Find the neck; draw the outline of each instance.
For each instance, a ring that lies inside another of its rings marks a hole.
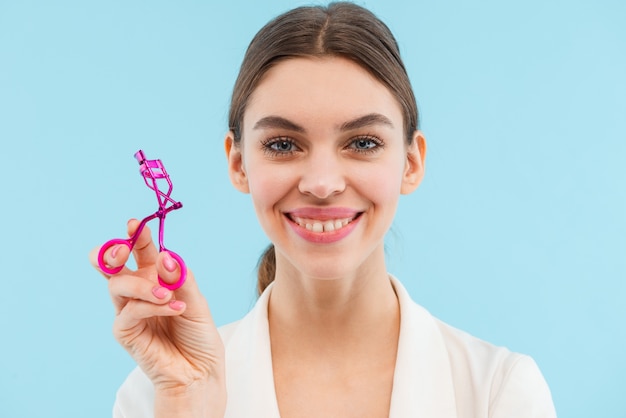
[[[376,350],[376,345],[371,342],[397,343],[400,319],[398,300],[385,268],[384,254],[381,254],[382,262],[370,263],[354,272],[340,277],[322,279],[302,276],[278,262],[276,278],[269,303],[269,312],[270,332],[273,341],[289,341],[292,348],[302,356],[304,351],[309,351],[314,358],[321,351],[334,353],[341,357],[348,353],[355,354],[363,350]]]

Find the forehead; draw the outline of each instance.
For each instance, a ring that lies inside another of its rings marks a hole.
[[[338,57],[324,57],[322,58],[294,58],[283,61],[267,71],[250,97],[244,116],[244,129],[248,129],[256,120],[271,115],[278,115],[307,124],[333,123],[340,124],[352,118],[371,113],[380,113],[393,121],[395,126],[402,127],[402,113],[400,105],[389,89],[366,70],[357,64],[347,59]]]

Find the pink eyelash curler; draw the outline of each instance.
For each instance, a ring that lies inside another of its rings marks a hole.
[[[159,204],[159,208],[154,214],[150,215],[143,219],[134,234],[129,239],[112,239],[106,242],[100,249],[98,255],[98,263],[101,270],[108,274],[115,274],[121,271],[124,265],[118,267],[112,268],[106,265],[104,261],[104,255],[107,250],[113,246],[119,244],[126,245],[131,251],[146,223],[158,217],[159,219],[159,252],[166,251],[180,266],[181,275],[178,281],[172,284],[166,283],[158,276],[159,284],[164,287],[173,290],[180,288],[185,281],[187,273],[186,265],[179,255],[165,248],[163,244],[164,222],[168,212],[182,208],[182,203],[174,200],[170,197],[173,187],[172,183],[161,161],[159,160],[147,160],[142,150],[138,150],[134,155],[140,166],[140,172],[147,186],[155,192]],[[165,179],[168,185],[168,189],[165,193],[160,190],[156,182],[161,179]]]

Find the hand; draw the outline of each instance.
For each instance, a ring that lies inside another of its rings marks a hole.
[[[174,292],[158,285],[157,274],[166,282],[173,283],[180,277],[180,265],[165,252],[159,254],[151,238],[150,230],[147,226],[139,236],[133,250],[138,270],[133,271],[125,267],[118,273],[110,276],[99,270],[97,260],[98,247],[89,254],[92,265],[108,279],[109,289],[116,315],[113,328],[115,338],[127,350],[154,385],[156,395],[172,399],[181,399],[210,388],[216,389],[217,405],[225,405],[224,362],[224,351],[223,344],[212,319],[207,302],[200,292],[192,272],[188,270],[186,283]],[[127,246],[117,245],[108,250],[104,258],[108,265],[114,267],[124,264],[130,255]],[[129,237],[140,224],[136,219],[128,222]],[[201,393],[204,400],[212,398],[211,393]]]

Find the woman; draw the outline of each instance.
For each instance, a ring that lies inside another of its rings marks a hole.
[[[179,276],[179,265],[165,253],[159,255],[145,230],[134,251],[138,270],[125,269],[108,280],[117,315],[113,333],[139,364],[118,393],[114,415],[120,417],[278,417],[516,417],[555,417],[549,390],[534,362],[528,357],[495,347],[438,321],[412,301],[399,281],[386,273],[383,239],[391,224],[400,195],[413,192],[423,180],[426,142],[418,127],[418,115],[414,96],[394,38],[386,26],[368,11],[351,3],[336,3],[329,6],[296,8],[268,23],[251,42],[234,88],[225,147],[231,181],[238,190],[251,195],[259,221],[273,244],[264,254],[259,267],[259,299],[253,310],[241,321],[216,329],[191,271],[185,285],[174,293],[156,284],[156,274],[173,283]],[[129,255],[124,246],[108,251],[104,259],[111,267],[123,264]],[[129,234],[137,227],[137,220],[128,224]]]

